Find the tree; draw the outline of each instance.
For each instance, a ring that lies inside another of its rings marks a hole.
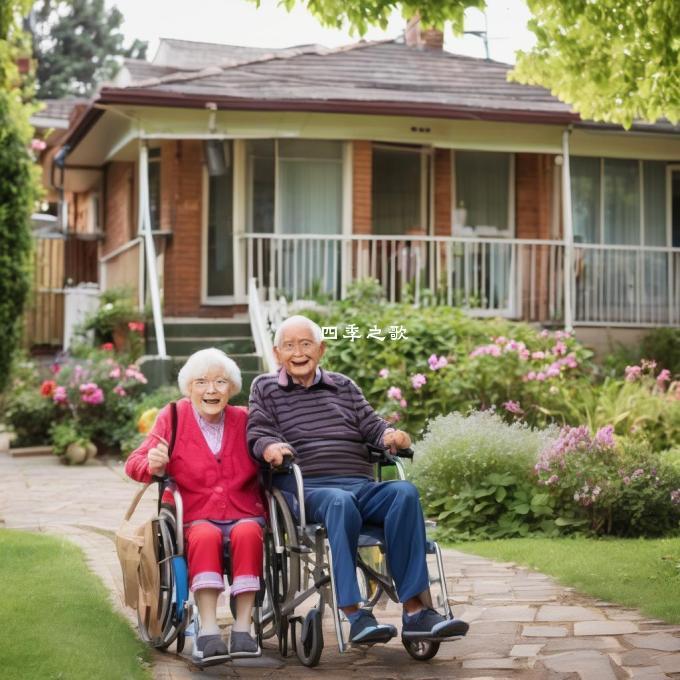
[[[14,351],[19,346],[22,315],[29,289],[29,271],[32,246],[30,231],[30,215],[37,192],[37,176],[29,151],[32,129],[28,121],[33,107],[23,101],[27,94],[15,64],[19,54],[22,37],[15,20],[18,13],[29,8],[24,0],[5,0],[0,10],[0,348],[0,391],[6,386]]]
[[[32,36],[34,56],[37,60],[38,99],[57,98],[69,95],[89,96],[99,82],[113,78],[120,68],[122,57],[145,58],[147,43],[136,40],[129,49],[123,46],[124,37],[120,29],[124,17],[117,8],[107,9],[103,0],[38,0],[34,5],[25,26]]]
[[[537,44],[531,52],[519,52],[517,65],[510,77],[520,82],[539,85],[551,90],[555,96],[570,104],[586,119],[614,122],[629,127],[635,118],[653,122],[664,116],[675,123],[680,117],[680,2],[676,0],[526,0],[533,15],[528,27],[536,34]],[[340,27],[346,23],[363,36],[370,24],[385,27],[391,13],[399,8],[407,18],[419,11],[424,26],[443,28],[446,21],[451,21],[455,32],[463,31],[463,14],[467,7],[486,8],[485,0],[280,0],[280,4],[289,10],[297,3],[304,4],[325,26]]]
[[[537,37],[537,44],[531,52],[520,52],[512,77],[520,82],[540,85],[551,90],[554,95],[573,106],[583,118],[613,122],[629,127],[635,118],[652,122],[664,116],[675,123],[680,117],[680,2],[676,0],[546,0],[527,0],[533,16],[528,25]]]

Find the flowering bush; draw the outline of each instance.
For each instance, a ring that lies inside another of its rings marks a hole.
[[[414,465],[410,469],[410,476],[419,489],[426,511],[437,515],[439,536],[447,539],[494,538],[520,536],[533,532],[554,535],[560,531],[555,521],[552,497],[534,481],[532,470],[539,452],[553,441],[557,433],[554,429],[534,430],[519,422],[509,424],[491,410],[465,416],[455,413],[435,419],[423,440],[416,445]]]
[[[121,363],[104,351],[99,356],[83,360],[73,359],[56,367],[54,377],[41,383],[40,392],[43,399],[50,401],[56,406],[56,420],[70,420],[77,432],[83,437],[107,448],[116,448],[134,426],[133,416],[137,399],[147,381],[136,365]]]
[[[678,528],[680,508],[673,503],[673,490],[680,485],[680,470],[674,472],[670,465],[663,462],[663,456],[653,451],[646,441],[615,438],[613,426],[602,427],[593,436],[586,426],[562,428],[559,438],[543,450],[534,468],[540,484],[544,485],[556,502],[556,508],[562,511],[571,510],[587,520],[590,530],[597,534],[612,534],[624,536],[647,535],[659,535]]]

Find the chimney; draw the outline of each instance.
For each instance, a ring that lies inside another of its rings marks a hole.
[[[408,21],[404,35],[406,45],[410,47],[415,47],[419,49],[443,50],[443,31],[433,28],[422,28],[419,14],[417,13]]]

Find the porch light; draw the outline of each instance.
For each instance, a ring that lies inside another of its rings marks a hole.
[[[206,140],[204,143],[204,150],[209,176],[221,176],[227,173],[231,163],[231,156],[229,147],[221,140]]]

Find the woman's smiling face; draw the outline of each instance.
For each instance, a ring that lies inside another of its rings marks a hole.
[[[214,422],[218,421],[229,400],[230,390],[230,384],[225,375],[223,367],[214,367],[190,382],[189,397],[192,403],[202,417],[209,422]]]

